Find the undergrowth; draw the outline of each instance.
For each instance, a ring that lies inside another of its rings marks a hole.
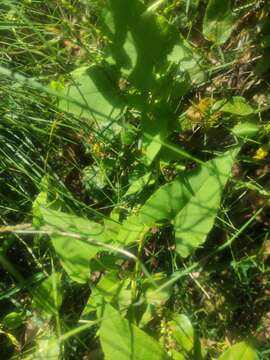
[[[270,7],[268,1],[218,0],[161,0],[156,2],[136,0],[2,0],[0,6],[0,222],[0,302],[0,359],[76,359],[140,360],[151,359],[270,359],[270,318],[269,161],[269,91]]]

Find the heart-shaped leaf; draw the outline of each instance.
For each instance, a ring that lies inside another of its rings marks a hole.
[[[174,224],[177,250],[183,257],[187,256],[201,244],[204,242],[208,233],[212,228],[219,206],[223,189],[230,175],[232,163],[240,148],[236,148],[225,153],[207,162],[200,168],[176,179],[172,182],[161,187],[149,198],[140,211],[140,218],[142,222],[150,226],[157,222],[164,220],[170,221]]]

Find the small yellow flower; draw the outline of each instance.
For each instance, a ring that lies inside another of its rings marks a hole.
[[[104,154],[103,149],[104,151],[102,144],[98,143],[94,143],[92,146],[92,151],[93,155],[99,157],[103,157]]]
[[[265,147],[262,147],[258,148],[254,156],[253,155],[253,159],[260,160],[264,160],[268,155],[268,151]]]
[[[188,109],[187,112],[187,116],[191,122],[195,125],[199,125],[201,124],[207,126],[213,127],[217,125],[221,116],[221,113],[217,111],[212,111],[212,107],[215,101],[211,98],[207,97],[202,99],[197,103],[193,103],[195,102],[191,101],[191,105]]]

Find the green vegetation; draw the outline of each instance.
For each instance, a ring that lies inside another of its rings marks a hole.
[[[270,103],[270,5],[268,1],[217,0],[2,0],[0,4],[0,243],[0,359],[38,359],[175,360],[239,360],[270,359],[270,241],[269,237]]]

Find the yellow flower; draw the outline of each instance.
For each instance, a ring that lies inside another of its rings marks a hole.
[[[268,153],[268,151],[265,147],[261,147],[259,148],[258,148],[254,156],[253,155],[253,159],[259,160],[263,160],[267,157]]]
[[[94,143],[92,146],[92,152],[95,156],[102,157],[103,153],[103,147],[102,145],[98,143]]]
[[[208,126],[212,127],[217,125],[221,116],[221,113],[217,111],[212,111],[212,107],[214,103],[214,100],[208,97],[202,99],[197,103],[191,102],[192,105],[188,108],[187,112],[187,116],[193,124],[198,125],[201,123],[206,126]]]

